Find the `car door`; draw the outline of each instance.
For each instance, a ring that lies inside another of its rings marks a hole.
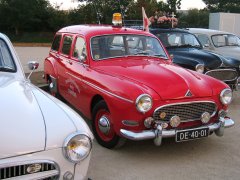
[[[71,55],[71,64],[67,65],[66,68],[67,78],[66,80],[67,92],[69,96],[69,100],[73,105],[79,109],[84,112],[84,106],[86,99],[85,90],[87,90],[83,88],[84,75],[85,73],[88,69],[87,61],[86,44],[84,38],[80,36],[77,36],[74,41],[72,50]]]
[[[73,39],[73,35],[67,34],[65,34],[63,35],[62,44],[60,48],[60,51],[57,63],[58,79],[58,89],[60,94],[67,100],[69,100],[71,95],[69,94],[68,89],[69,89],[67,80],[68,78],[68,72],[72,65],[70,57],[71,50]]]

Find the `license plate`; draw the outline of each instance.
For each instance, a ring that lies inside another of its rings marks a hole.
[[[207,137],[209,133],[209,128],[200,128],[198,129],[182,130],[176,132],[176,142],[186,141],[190,140],[197,139],[205,137]]]

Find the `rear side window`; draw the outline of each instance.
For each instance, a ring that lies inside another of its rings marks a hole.
[[[64,37],[63,41],[62,52],[63,54],[68,55],[70,54],[71,46],[73,40],[72,36],[67,36],[69,35],[65,36]]]
[[[61,35],[56,35],[53,41],[51,49],[55,51],[58,51],[59,49],[61,39]]]

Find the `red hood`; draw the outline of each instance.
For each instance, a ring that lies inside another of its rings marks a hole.
[[[98,69],[115,76],[121,76],[126,78],[132,81],[136,81],[144,84],[158,93],[163,100],[170,99],[177,99],[184,98],[189,89],[193,95],[190,97],[207,97],[212,96],[212,90],[208,83],[203,79],[198,76],[196,72],[193,72],[180,67],[171,63],[167,61],[140,57],[130,58],[132,59],[124,60],[107,60],[100,62],[96,63],[97,70]]]

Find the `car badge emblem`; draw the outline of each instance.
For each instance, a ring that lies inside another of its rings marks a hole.
[[[166,117],[166,113],[165,112],[161,112],[159,116],[162,120],[163,119]]]
[[[191,91],[189,89],[185,95],[185,97],[191,97],[192,95]]]
[[[40,171],[42,167],[41,164],[32,164],[27,167],[27,172],[30,174],[35,173]]]

